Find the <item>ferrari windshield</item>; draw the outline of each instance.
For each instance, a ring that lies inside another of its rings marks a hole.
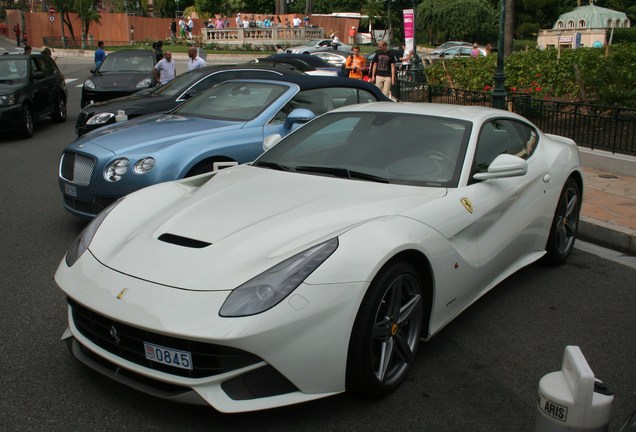
[[[394,112],[342,112],[323,115],[283,139],[254,162],[253,166],[317,175],[326,175],[361,180],[434,187],[457,187],[471,129],[471,123],[455,119]]]
[[[109,55],[107,56],[102,64],[99,68],[99,73],[133,72],[147,72],[152,71],[154,65],[152,55],[121,53],[123,54]]]
[[[27,68],[27,60],[23,58],[17,58],[8,56],[0,57],[0,81],[10,81],[18,79],[22,79],[26,78]]]
[[[213,119],[233,121],[248,121],[254,119],[273,103],[290,88],[288,85],[256,82],[246,82],[228,81],[213,87],[175,109],[172,113],[177,115],[201,117]]]

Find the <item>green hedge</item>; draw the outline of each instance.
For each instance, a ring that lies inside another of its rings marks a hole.
[[[562,50],[558,59],[556,49],[543,50],[533,49],[522,52],[513,52],[505,61],[506,89],[510,92],[517,92],[529,94],[534,97],[579,101],[636,108],[636,88],[634,84],[636,77],[636,43],[622,43],[610,46],[606,53],[606,49],[584,48]],[[479,91],[491,91],[494,84],[497,56],[493,55],[486,57],[443,60],[426,69],[428,83],[432,85],[452,86],[466,90]]]

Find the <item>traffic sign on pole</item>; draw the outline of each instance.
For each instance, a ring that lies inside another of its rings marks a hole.
[[[54,14],[56,11],[54,7],[53,6],[49,6],[48,10],[49,14]]]

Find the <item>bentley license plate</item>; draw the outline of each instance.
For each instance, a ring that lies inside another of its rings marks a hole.
[[[191,356],[190,352],[173,349],[145,342],[144,343],[145,355],[147,359],[156,362],[166,365],[179,368],[191,370],[193,369]]]
[[[77,190],[76,186],[64,183],[64,190],[65,194],[70,196],[75,197],[77,196]]]

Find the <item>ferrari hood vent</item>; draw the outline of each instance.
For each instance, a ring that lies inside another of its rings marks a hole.
[[[212,244],[211,243],[189,238],[167,233],[165,233],[158,237],[158,240],[168,243],[190,248],[204,248]]]

